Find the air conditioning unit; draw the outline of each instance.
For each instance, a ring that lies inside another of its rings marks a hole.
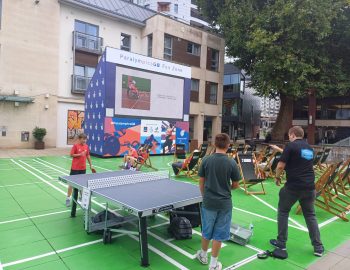
[[[21,106],[20,105],[20,103],[18,102],[14,102],[14,106],[17,107]]]

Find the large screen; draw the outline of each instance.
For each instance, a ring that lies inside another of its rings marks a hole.
[[[115,115],[124,115],[137,116],[178,119],[183,119],[183,111],[184,79],[172,77],[165,75],[156,74],[144,71],[125,68],[117,66],[116,69],[116,90]]]

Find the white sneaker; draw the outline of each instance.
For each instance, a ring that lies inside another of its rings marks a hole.
[[[222,266],[221,262],[217,262],[216,266],[214,267],[209,267],[209,270],[222,270]]]
[[[200,249],[198,252],[197,250],[196,257],[199,261],[200,262],[205,265],[209,264],[208,263],[208,257],[202,256],[202,253]]]
[[[66,207],[69,207],[71,202],[70,199],[71,198],[66,198],[65,205],[66,203]]]

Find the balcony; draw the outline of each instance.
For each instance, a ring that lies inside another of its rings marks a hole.
[[[86,34],[81,32],[73,31],[73,49],[83,51],[100,55],[102,54],[103,38]]]
[[[88,77],[76,75],[73,74],[72,77],[72,93],[77,94],[85,94],[86,91],[88,87],[88,85],[91,79],[92,78]]]

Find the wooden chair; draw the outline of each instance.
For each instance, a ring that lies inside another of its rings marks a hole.
[[[174,162],[178,161],[180,159],[184,159],[182,160],[186,159],[186,148],[185,144],[176,144],[175,147],[174,158]]]
[[[348,161],[345,161],[342,167],[339,171],[338,175],[338,179],[336,182],[337,187],[341,192],[344,196],[350,197],[350,193],[349,195],[350,189],[350,159],[346,160]]]
[[[329,148],[328,148],[323,151],[323,155],[322,156],[316,165],[316,170],[320,170],[320,171],[324,170],[327,166],[325,163],[330,153],[331,149]]]
[[[338,204],[340,203],[335,202],[331,192],[332,186],[340,168],[341,162],[330,165],[318,180],[315,184],[316,188],[316,193],[315,206],[316,206],[340,218],[345,221],[349,221],[346,215],[346,209]],[[300,204],[297,208],[297,214],[301,213],[301,209]]]
[[[158,169],[154,167],[153,166],[151,162],[150,156],[151,146],[149,145],[144,145],[140,147],[138,151],[139,155],[139,156],[136,161],[136,166],[137,170],[142,170],[140,169],[144,166],[146,167],[157,171]]]
[[[266,180],[258,177],[256,173],[255,164],[255,158],[253,154],[237,154],[236,156],[236,160],[240,169],[240,171],[244,188],[245,192],[247,195],[254,194],[266,194],[263,183]],[[259,191],[250,191],[249,188],[258,184],[262,185],[261,186],[261,190]]]
[[[200,152],[198,151],[194,151],[185,161],[182,167],[176,176],[181,176],[181,173],[186,176],[191,177],[189,178],[194,178],[199,173],[195,169],[197,166],[199,160]]]

